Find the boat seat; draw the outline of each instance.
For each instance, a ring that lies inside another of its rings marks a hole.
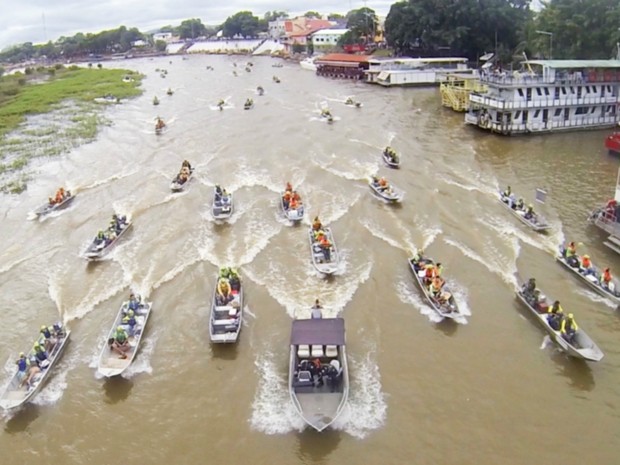
[[[312,357],[321,358],[324,356],[323,347],[322,345],[313,345],[312,348]]]
[[[326,346],[325,355],[326,357],[333,358],[338,356],[338,350],[336,345],[328,345]]]
[[[314,384],[312,374],[308,371],[299,371],[296,376],[293,383],[294,387],[313,387]]]
[[[298,347],[297,354],[300,359],[306,358],[310,357],[310,349],[309,345],[299,345]]]
[[[217,319],[212,321],[214,326],[219,326],[234,325],[237,320],[235,319]]]

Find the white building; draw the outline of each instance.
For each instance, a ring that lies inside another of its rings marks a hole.
[[[268,24],[268,33],[270,37],[274,38],[278,38],[283,37],[286,33],[286,22],[291,20],[287,18],[279,18],[274,21],[270,21]]]
[[[172,32],[161,32],[153,34],[153,40],[156,41],[161,40],[167,42],[171,41],[173,37],[173,36]]]
[[[592,129],[616,126],[620,120],[620,60],[534,60],[523,62],[527,69],[521,72],[493,71],[485,70],[480,81],[488,86],[488,92],[484,94],[474,93],[470,94],[470,110],[465,116],[465,122],[493,132],[507,135],[581,129]]]
[[[339,39],[349,30],[347,29],[322,29],[312,34],[311,38],[314,49],[316,51],[323,49],[332,49],[336,47]]]

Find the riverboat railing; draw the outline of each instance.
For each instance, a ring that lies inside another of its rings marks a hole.
[[[615,105],[619,102],[618,96],[611,95],[607,96],[589,97],[588,96],[579,98],[575,97],[549,98],[538,98],[530,100],[508,100],[501,98],[478,94],[474,92],[470,94],[470,100],[472,103],[501,110],[512,109],[525,109],[552,108],[569,106],[592,105],[600,105],[602,104]]]
[[[611,84],[614,83],[620,83],[620,73],[614,71],[598,72],[591,72],[584,74],[580,72],[570,73],[561,72],[557,73],[553,76],[545,76],[537,74],[514,72],[486,72],[482,71],[480,78],[482,82],[500,85],[511,86],[528,86],[545,84],[550,85],[571,85],[580,84],[603,83]]]

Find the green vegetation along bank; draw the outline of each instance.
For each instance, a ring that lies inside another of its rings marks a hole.
[[[26,69],[26,72],[3,77],[0,81],[0,191],[15,193],[24,191],[29,176],[26,170],[30,159],[61,154],[81,144],[94,140],[100,126],[111,123],[100,114],[106,105],[96,104],[94,100],[110,94],[121,100],[142,94],[140,84],[143,76],[130,71],[113,69],[67,68],[58,66],[53,68]]]

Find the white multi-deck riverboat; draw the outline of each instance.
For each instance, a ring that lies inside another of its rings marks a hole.
[[[366,82],[379,84],[386,87],[395,86],[430,85],[437,85],[446,80],[448,75],[457,72],[461,74],[473,73],[476,71],[468,67],[466,58],[444,57],[446,58],[377,58],[368,60],[369,70],[365,71]]]
[[[523,62],[524,71],[483,70],[480,78],[482,83],[487,85],[488,91],[483,94],[474,92],[470,94],[470,108],[465,117],[465,122],[493,132],[506,135],[549,132],[562,130],[595,129],[616,126],[620,120],[620,60],[527,60]]]

